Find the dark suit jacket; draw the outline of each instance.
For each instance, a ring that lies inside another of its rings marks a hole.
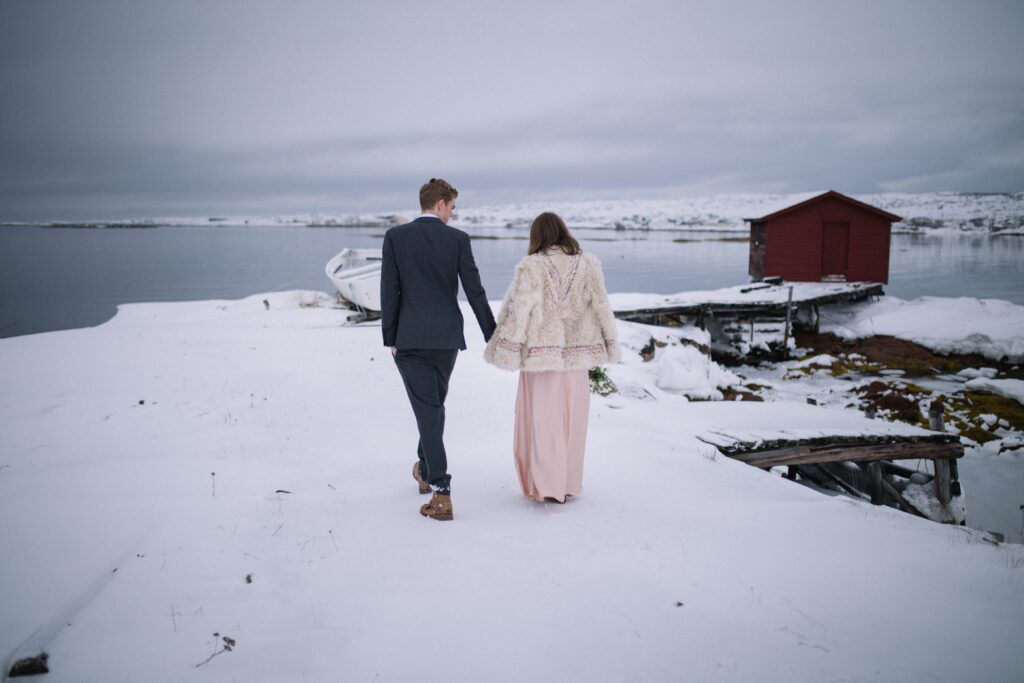
[[[433,217],[421,217],[412,222],[389,229],[384,237],[381,282],[381,305],[383,340],[385,346],[412,349],[466,349],[462,314],[457,301],[459,279],[485,338],[489,340],[496,326],[472,253],[469,235]]]

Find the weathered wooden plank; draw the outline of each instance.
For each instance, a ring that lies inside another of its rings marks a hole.
[[[714,430],[706,430],[706,434],[720,437],[719,442],[698,438],[714,445],[727,455],[749,452],[759,452],[803,446],[810,448],[848,446],[852,447],[898,443],[925,443],[940,446],[947,444],[959,444],[959,439],[956,435],[944,433],[929,433],[910,436],[906,435],[890,434],[826,435],[801,439],[787,438],[750,440],[751,435],[741,436]]]
[[[777,449],[752,452],[737,452],[724,453],[729,457],[761,468],[779,465],[796,465],[825,462],[848,461],[870,461],[926,458],[938,462],[950,458],[958,458],[963,456],[963,446],[958,444],[940,444],[924,442],[893,443],[861,445],[843,444],[816,447],[800,445]]]
[[[911,469],[891,462],[883,461],[881,465],[885,474],[896,474],[909,479],[912,475],[920,473],[918,470]],[[955,464],[955,460],[951,462]]]
[[[814,468],[828,476],[837,486],[850,495],[860,499],[869,500],[868,496],[844,479],[832,469],[836,463],[820,463],[811,465],[804,465],[797,468],[800,472],[804,472],[807,468]]]
[[[806,464],[798,468],[799,476],[812,482],[823,489],[836,491],[845,490],[837,484],[834,477],[816,464]]]
[[[886,494],[892,498],[904,512],[919,516],[923,516],[921,512],[916,508],[896,489],[887,481],[883,478],[881,481],[881,485]]]
[[[837,486],[855,498],[865,501],[869,500],[875,504],[887,504],[890,499],[903,511],[918,516],[925,516],[915,507],[888,481],[882,476],[878,477],[876,485],[880,494],[876,496],[869,496],[859,489],[856,484],[848,481],[834,469],[841,463],[817,463],[797,466],[793,465],[789,466],[790,473],[798,473],[803,477],[812,481],[825,488],[833,488]],[[874,467],[884,469],[892,463],[881,461],[864,464],[858,463],[862,469],[869,470]],[[956,463],[952,460],[947,462]],[[905,471],[913,473],[912,470]]]
[[[863,464],[843,462],[838,462],[820,463],[820,466],[843,480],[848,484],[863,494],[867,488],[867,475]],[[853,468],[845,467],[850,464],[857,466]]]

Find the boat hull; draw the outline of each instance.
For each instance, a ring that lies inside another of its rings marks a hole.
[[[380,298],[380,288],[382,253],[381,249],[345,249],[326,263],[325,273],[342,298],[360,310],[379,312],[381,307]]]

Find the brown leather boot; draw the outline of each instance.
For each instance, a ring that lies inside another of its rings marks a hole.
[[[431,492],[429,484],[423,481],[420,476],[419,469],[419,463],[418,461],[414,463],[413,472],[413,477],[418,482],[419,494],[427,494]]]
[[[420,511],[423,516],[430,517],[442,521],[448,521],[453,520],[453,509],[450,495],[445,495],[434,493],[429,503],[421,506]]]

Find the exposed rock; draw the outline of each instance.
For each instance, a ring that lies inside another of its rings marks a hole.
[[[21,659],[14,663],[9,673],[9,678],[41,674],[50,672],[47,664],[49,655],[45,652],[34,657]]]

